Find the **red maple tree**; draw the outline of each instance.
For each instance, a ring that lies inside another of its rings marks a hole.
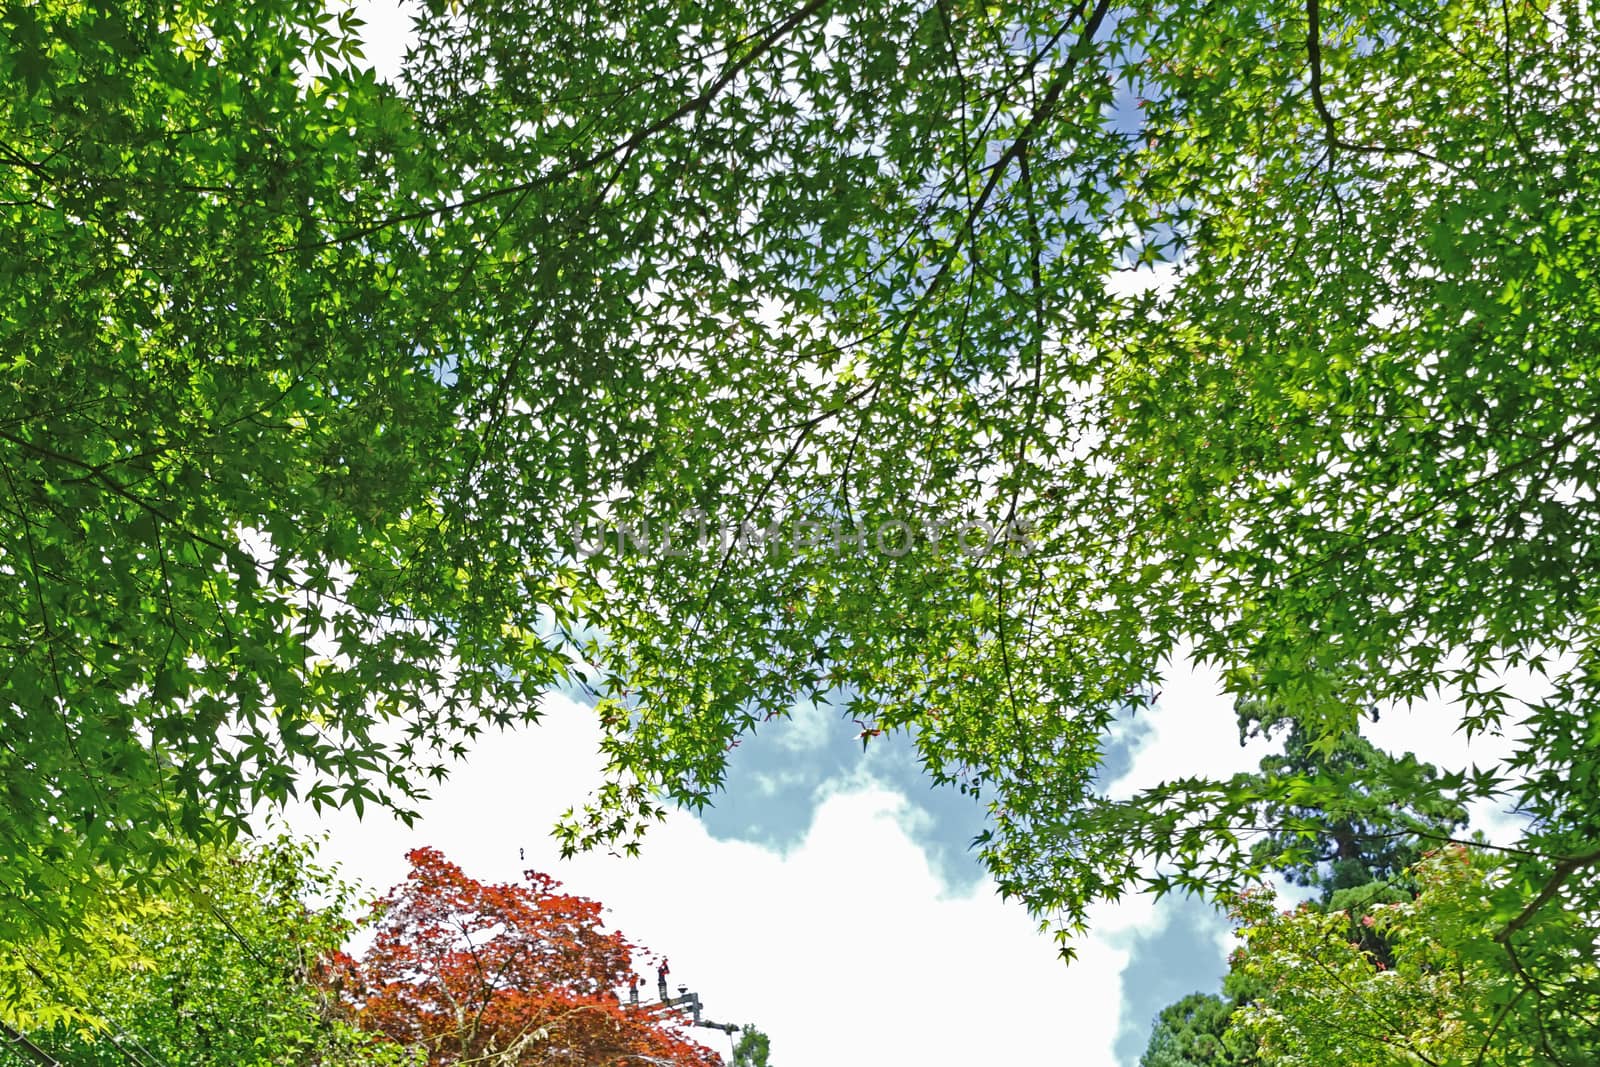
[[[616,932],[603,929],[600,903],[560,892],[558,881],[533,871],[525,872],[526,884],[484,884],[470,878],[433,848],[420,848],[407,853],[413,869],[405,881],[376,903],[376,939],[359,961],[345,959],[345,986],[360,1025],[425,1054],[428,1065],[612,1067],[639,1064],[710,1067],[722,1063],[716,1053],[681,1034],[676,1014],[659,1005],[624,1005],[615,992],[635,974],[634,957],[640,950]]]

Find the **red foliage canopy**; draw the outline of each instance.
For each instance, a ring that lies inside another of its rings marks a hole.
[[[407,854],[413,869],[405,881],[377,903],[377,939],[359,962],[349,962],[357,1018],[361,1025],[408,1047],[424,1050],[429,1065],[563,1065],[567,1067],[610,1067],[648,1063],[687,1067],[712,1067],[722,1062],[715,1053],[679,1032],[676,1015],[658,1005],[625,1006],[614,992],[634,974],[636,948],[618,933],[603,930],[600,903],[559,892],[559,883],[544,874],[525,872],[526,884],[484,884],[470,878],[433,848],[421,848]]]

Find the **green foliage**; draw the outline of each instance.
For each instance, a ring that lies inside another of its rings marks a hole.
[[[0,1025],[23,1031],[92,1025],[97,1017],[87,1005],[90,993],[85,983],[85,974],[129,973],[148,959],[138,941],[128,931],[162,910],[161,905],[120,889],[114,882],[106,885],[86,913],[57,929],[7,942],[0,958]]]
[[[1261,782],[1294,782],[1309,800],[1299,800],[1292,791],[1282,800],[1264,806],[1260,819],[1268,830],[1253,844],[1252,855],[1262,866],[1283,874],[1290,884],[1319,887],[1325,904],[1348,890],[1368,888],[1372,883],[1403,884],[1405,873],[1430,848],[1451,838],[1467,822],[1465,807],[1440,793],[1440,771],[1409,753],[1396,757],[1376,747],[1352,730],[1316,743],[1305,725],[1286,715],[1267,715],[1246,706],[1240,716],[1242,736],[1271,733],[1284,726],[1283,754],[1266,756],[1260,764]]]
[[[1305,907],[1275,913],[1269,895],[1241,895],[1236,908],[1247,944],[1235,966],[1256,981],[1261,994],[1233,1017],[1239,1038],[1258,1048],[1263,1067],[1331,1063],[1355,1066],[1418,1062],[1453,1067],[1468,1065],[1582,1065],[1599,1055],[1600,968],[1594,952],[1595,913],[1592,907],[1528,912],[1504,865],[1454,846],[1427,859],[1415,871],[1421,891],[1415,899],[1370,907],[1358,922],[1375,928],[1394,948],[1388,963],[1349,938],[1347,923],[1357,914]]]
[[[729,1067],[770,1067],[770,1038],[763,1032],[752,1026],[744,1026],[733,1046],[733,1058]]]
[[[1243,1067],[1256,1061],[1250,1054],[1229,1047],[1227,1033],[1235,1008],[1234,1003],[1214,995],[1194,993],[1163,1009],[1157,1017],[1149,1044],[1140,1062],[1140,1067]]]
[[[392,207],[397,155],[414,144],[413,125],[392,91],[355,66],[350,21],[316,0],[233,3],[48,1],[0,6],[0,284],[7,296],[0,318],[0,648],[0,944],[58,935],[73,943],[110,877],[138,891],[179,883],[183,838],[215,842],[236,835],[254,806],[298,795],[319,804],[406,803],[467,733],[529,715],[532,692],[559,670],[544,647],[508,627],[528,601],[556,605],[504,566],[506,541],[467,531],[459,515],[472,457],[441,442],[460,416],[427,330],[424,293],[438,293],[428,262],[390,230],[359,242],[326,239]]]
[[[1471,730],[1526,713],[1533,737],[1515,764],[1408,786],[1440,810],[1503,789],[1533,767],[1585,783],[1597,772],[1591,720],[1596,486],[1600,225],[1585,207],[1600,184],[1595,16],[1573,5],[1355,3],[1330,12],[1249,2],[1218,5],[885,4],[639,13],[624,43],[591,41],[542,9],[472,7],[460,23],[430,16],[412,78],[436,139],[479,138],[469,204],[450,218],[502,251],[564,245],[544,232],[588,186],[547,161],[602,162],[583,252],[549,251],[477,291],[536,353],[531,426],[505,430],[507,481],[540,454],[566,381],[595,382],[591,447],[572,507],[600,485],[612,523],[680,533],[670,552],[607,545],[583,564],[601,575],[594,611],[613,784],[566,825],[571,846],[630,838],[669,799],[695,807],[715,797],[731,745],[799,700],[833,699],[863,730],[909,730],[933,776],[981,793],[994,817],[981,849],[1000,887],[1074,926],[1091,900],[1139,887],[1208,889],[1245,881],[1257,814],[1344,804],[1335,781],[1177,781],[1113,804],[1090,785],[1104,726],[1157,690],[1165,661],[1192,651],[1238,694],[1294,711],[1310,744],[1333,744],[1372,707],[1458,692]],[[1542,807],[1529,878],[1582,847],[1598,793],[1566,786],[1518,796]],[[1033,530],[1030,550],[962,551],[951,531],[976,518]],[[1500,687],[1505,666],[1546,670],[1550,696],[1523,710]],[[641,81],[659,87],[641,110],[564,111],[564,100],[626,100]],[[693,507],[717,530],[776,527],[774,539],[694,538]],[[872,535],[903,520],[919,533],[890,553]],[[1166,266],[1167,289],[1118,272],[1133,262]],[[559,307],[583,305],[586,365]],[[781,536],[806,524],[864,537],[815,541]],[[545,117],[537,139],[518,134],[533,99]],[[686,43],[711,59],[685,72]],[[644,325],[624,295],[644,291]]]
[[[1265,829],[1251,849],[1255,860],[1295,884],[1318,888],[1321,899],[1307,907],[1332,919],[1325,925],[1373,962],[1394,967],[1393,946],[1370,917],[1383,905],[1409,903],[1419,890],[1409,870],[1433,844],[1449,838],[1466,821],[1463,808],[1440,798],[1432,788],[1440,773],[1410,754],[1395,758],[1351,731],[1324,743],[1313,743],[1303,724],[1258,702],[1244,702],[1239,709],[1241,737],[1284,731],[1284,752],[1263,758],[1258,778],[1261,782],[1290,781],[1317,788],[1318,804],[1290,801],[1266,807],[1258,816]],[[1234,1022],[1237,1012],[1264,993],[1260,974],[1237,966],[1237,956],[1224,984],[1225,998],[1195,994],[1166,1008],[1157,1018],[1143,1066],[1252,1062],[1251,1041]]]
[[[0,1019],[27,1033],[25,1038],[65,1067],[110,1067],[134,1062],[186,1067],[294,1067],[398,1063],[398,1055],[348,1025],[336,992],[325,980],[327,966],[351,928],[340,912],[353,903],[350,888],[313,863],[309,847],[284,839],[252,850],[210,854],[187,894],[151,900],[116,933],[136,955],[76,971],[67,981],[45,969],[36,972],[41,1002],[71,1007],[71,1021],[36,1016],[21,1018],[0,1007]],[[0,1064],[28,1064],[17,1043],[0,1043]]]
[[[183,836],[225,836],[259,800],[406,806],[467,735],[533,717],[540,688],[571,669],[598,694],[611,780],[565,827],[569,847],[632,840],[665,806],[711,801],[734,743],[802,700],[833,700],[871,736],[910,731],[932,777],[982,795],[993,817],[981,851],[1000,888],[1071,931],[1094,900],[1129,891],[1237,887],[1262,864],[1246,826],[1352,802],[1336,777],[1179,780],[1113,803],[1092,784],[1106,726],[1151,700],[1167,662],[1190,653],[1219,670],[1234,695],[1291,711],[1310,748],[1332,749],[1369,709],[1452,691],[1474,732],[1523,716],[1528,738],[1508,765],[1425,780],[1400,763],[1384,772],[1420,819],[1508,790],[1533,820],[1512,880],[1529,898],[1600,836],[1600,734],[1593,729],[1600,424],[1600,218],[1600,28],[1583,5],[1450,2],[1059,4],[1029,0],[658,4],[426,3],[400,85],[383,86],[355,65],[346,21],[312,0],[224,4],[48,2],[3,8],[0,120],[0,359],[1,642],[14,662],[0,679],[0,940],[36,938],[85,914],[99,870],[143,888]],[[1548,692],[1520,708],[1501,687],[1505,667],[1545,673]]]

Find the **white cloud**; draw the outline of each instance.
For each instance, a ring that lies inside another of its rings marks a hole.
[[[416,40],[411,32],[412,20],[418,9],[417,5],[403,0],[357,0],[349,5],[365,23],[361,31],[364,57],[381,77],[392,80],[397,77],[406,49]]]
[[[1233,701],[1224,694],[1219,676],[1212,669],[1196,664],[1185,652],[1166,665],[1159,699],[1154,706],[1137,712],[1151,727],[1134,750],[1129,770],[1107,786],[1107,793],[1115,799],[1128,799],[1138,791],[1180,778],[1199,776],[1220,777],[1256,769],[1262,757],[1278,749],[1278,744],[1256,737],[1241,747]]]
[[[837,710],[816,701],[809,701],[797,705],[791,709],[788,717],[774,734],[773,741],[781,747],[791,752],[801,753],[818,749],[826,744],[832,731],[839,726],[839,718]]]
[[[1174,290],[1181,276],[1180,265],[1170,262],[1159,262],[1148,266],[1137,268],[1126,268],[1115,271],[1107,278],[1106,287],[1110,294],[1123,298],[1142,296],[1154,292],[1166,295]]]

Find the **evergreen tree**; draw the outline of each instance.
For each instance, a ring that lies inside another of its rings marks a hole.
[[[1259,702],[1241,702],[1238,711],[1242,739],[1283,732],[1284,753],[1265,757],[1255,778],[1266,796],[1279,796],[1272,787],[1287,780],[1307,783],[1306,801],[1277,800],[1261,806],[1264,834],[1251,851],[1258,864],[1282,875],[1290,884],[1315,888],[1321,892],[1314,910],[1346,914],[1343,939],[1382,966],[1393,966],[1393,947],[1370,917],[1379,906],[1411,900],[1416,889],[1410,870],[1434,843],[1453,836],[1465,822],[1466,813],[1458,803],[1443,798],[1436,786],[1441,776],[1437,769],[1409,754],[1393,757],[1352,730],[1320,742],[1301,721]],[[1236,1010],[1252,1002],[1252,982],[1235,968],[1225,980],[1223,996],[1194,993],[1160,1011],[1140,1067],[1231,1067],[1254,1062],[1241,1037],[1227,1038]]]
[[[1149,1045],[1140,1062],[1140,1067],[1237,1067],[1250,1061],[1229,1049],[1224,1041],[1235,1007],[1233,1002],[1217,995],[1198,993],[1189,995],[1163,1009],[1157,1016]]]
[[[1397,757],[1376,747],[1353,728],[1321,739],[1303,720],[1252,700],[1238,706],[1241,739],[1283,733],[1283,754],[1264,757],[1257,779],[1272,800],[1262,806],[1266,835],[1254,845],[1253,855],[1260,865],[1280,873],[1290,884],[1319,888],[1325,904],[1338,892],[1381,882],[1400,882],[1428,849],[1454,836],[1466,822],[1466,809],[1439,787],[1447,776],[1408,752]],[[1290,781],[1304,784],[1300,796],[1280,793],[1272,787]]]
[[[770,1038],[763,1032],[752,1026],[746,1026],[740,1033],[734,1048],[730,1067],[770,1067]]]

